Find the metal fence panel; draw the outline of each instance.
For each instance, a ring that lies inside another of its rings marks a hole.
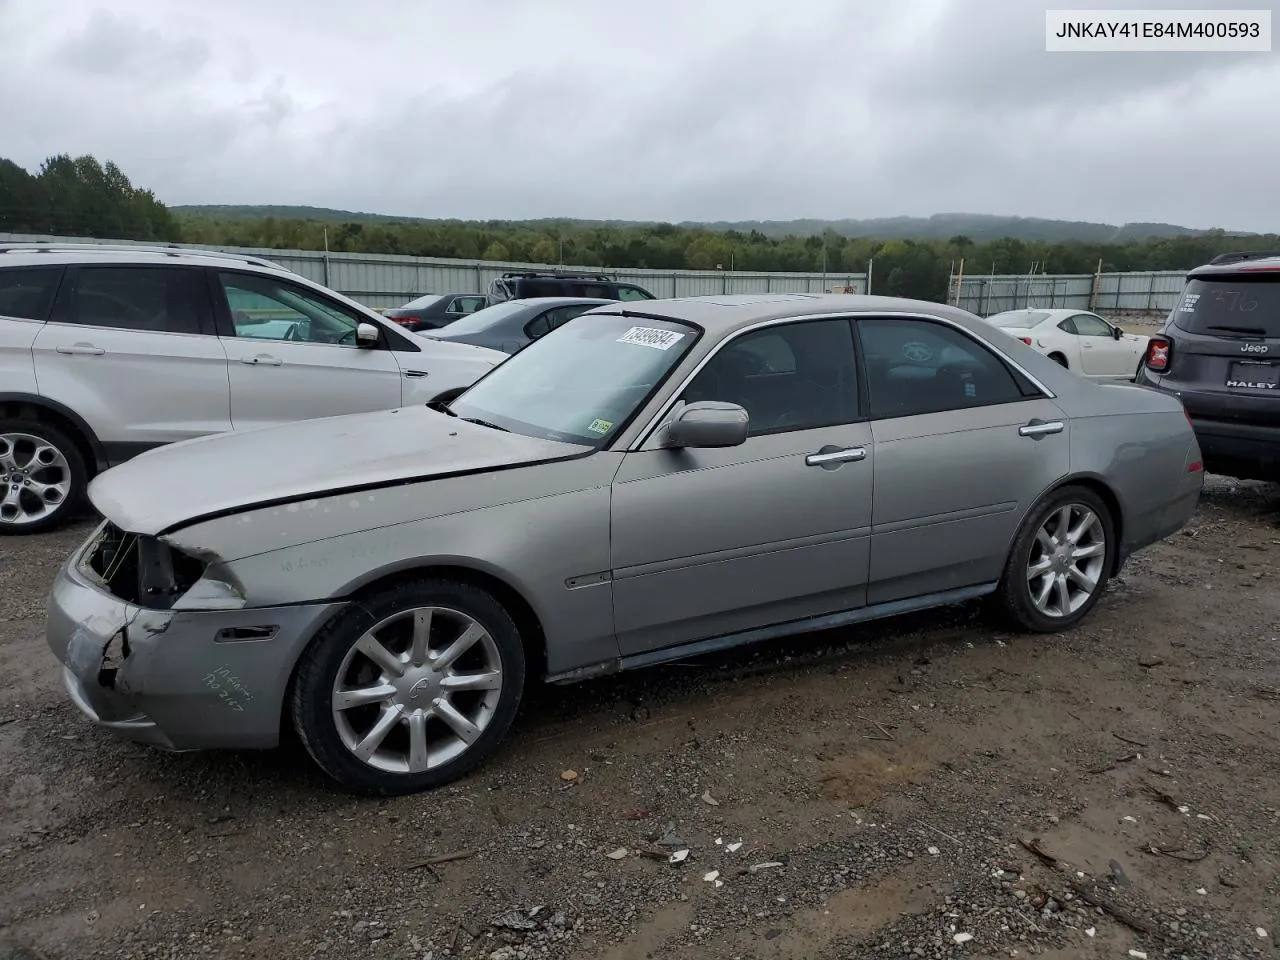
[[[1006,310],[1031,308],[1050,309],[1054,308],[1156,314],[1167,313],[1176,303],[1185,281],[1185,271],[1156,271],[1089,275],[994,275],[965,277],[957,284],[959,288],[953,300],[964,309],[986,317]]]
[[[557,270],[609,275],[621,281],[638,284],[659,297],[781,292],[818,293],[835,287],[865,290],[866,274],[774,273],[719,271],[627,269],[466,260],[355,253],[270,249],[191,244],[176,244],[172,246],[247,254],[266,258],[306,278],[325,285],[372,307],[393,307],[426,293],[485,292],[490,281],[512,270]],[[0,242],[73,242],[127,244],[131,241],[0,233]]]

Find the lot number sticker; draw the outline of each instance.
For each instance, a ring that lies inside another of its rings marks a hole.
[[[589,425],[588,430],[593,433],[600,435],[607,434],[613,425],[611,421],[600,419],[596,419]]]
[[[637,326],[633,326],[616,342],[643,345],[665,351],[682,339],[685,334],[666,330]]]

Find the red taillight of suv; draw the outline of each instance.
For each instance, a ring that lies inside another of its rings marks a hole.
[[[1169,367],[1171,358],[1172,342],[1164,337],[1152,337],[1149,341],[1145,357],[1145,363],[1148,369],[1158,372],[1165,372]]]

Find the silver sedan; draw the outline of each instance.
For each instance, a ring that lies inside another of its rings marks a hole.
[[[448,404],[329,418],[183,442],[147,453],[96,478],[89,495],[106,520],[58,574],[49,603],[48,636],[73,701],[102,729],[167,749],[272,747],[290,723],[318,765],[346,787],[385,795],[426,789],[454,780],[494,751],[510,726],[527,680],[567,681],[986,596],[1011,624],[1033,633],[1067,630],[1087,615],[1129,555],[1181,528],[1193,514],[1203,482],[1199,448],[1179,401],[1144,387],[1090,383],[969,313],[934,303],[840,295],[778,295],[678,299],[602,306],[534,342]]]

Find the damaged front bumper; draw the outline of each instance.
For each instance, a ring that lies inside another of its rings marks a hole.
[[[75,552],[57,574],[48,600],[46,636],[50,648],[63,666],[63,682],[72,701],[96,726],[128,739],[168,750],[272,747],[278,743],[284,698],[296,659],[317,629],[342,606],[341,602],[229,609],[180,609],[184,592],[200,596],[199,580],[178,584],[168,598],[132,589],[121,576],[103,578],[93,565],[111,528],[105,523],[84,546]],[[139,570],[133,579],[144,583],[155,574]],[[124,538],[127,549],[136,550],[136,539]],[[144,552],[139,555],[144,563],[152,559]]]

